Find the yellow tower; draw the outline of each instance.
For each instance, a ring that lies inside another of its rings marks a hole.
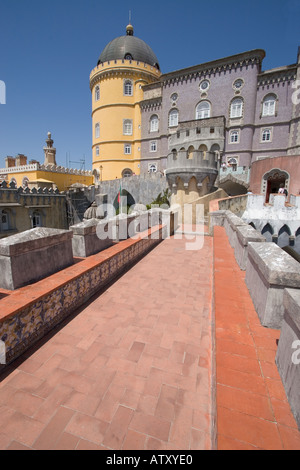
[[[114,39],[107,45],[101,54],[97,65],[90,74],[90,88],[92,93],[93,171],[95,178],[101,181],[113,179],[140,173],[141,147],[141,118],[140,103],[143,99],[143,86],[158,80],[161,74],[157,59],[151,48],[142,40],[134,36],[133,26],[129,24],[126,29],[126,35]]]

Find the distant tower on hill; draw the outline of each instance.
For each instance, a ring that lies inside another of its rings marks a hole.
[[[48,138],[46,141],[47,147],[44,147],[45,157],[44,165],[56,165],[56,148],[52,147],[54,142],[51,137],[51,133],[49,131],[48,133]]]

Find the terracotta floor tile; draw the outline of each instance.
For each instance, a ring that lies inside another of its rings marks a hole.
[[[262,328],[245,283],[245,273],[239,269],[223,227],[216,227],[214,238],[204,237],[202,250],[187,251],[185,238],[165,240],[70,320],[61,325],[46,341],[41,341],[11,368],[10,374],[0,382],[0,420],[3,448],[30,448],[34,445],[61,450],[144,450],[210,449],[213,444],[212,437],[215,430],[219,449],[287,449],[300,448],[299,432],[289,407],[275,363],[275,355],[280,331]],[[2,314],[33,300],[118,253],[121,248],[134,246],[136,241],[126,240],[102,253],[81,261],[64,271],[36,284],[29,289],[25,288],[1,300]],[[216,411],[212,400],[215,392],[218,406]],[[217,429],[211,427],[217,415]],[[211,334],[215,321],[215,338]],[[215,341],[216,354],[211,353]],[[216,372],[212,369],[216,360]]]
[[[130,430],[128,430],[123,443],[122,449],[123,451],[130,450],[144,450],[145,443],[147,438],[146,435]]]
[[[218,433],[229,438],[234,439],[238,437],[241,442],[253,445],[265,450],[282,450],[283,448],[282,442],[276,423],[235,411],[226,408],[218,407]]]
[[[66,426],[73,416],[75,411],[62,407],[60,407],[54,416],[48,424],[43,430],[39,437],[34,443],[34,448],[37,450],[52,450],[58,440],[63,432]]]
[[[86,440],[98,445],[102,444],[103,439],[107,429],[110,424],[94,417],[89,416],[81,413],[75,413],[73,417],[66,427],[65,432],[69,433],[78,437],[84,440]]]
[[[130,429],[147,435],[166,442],[168,442],[171,425],[170,421],[165,420],[151,415],[147,415],[141,412],[136,412],[134,415],[130,424]]]
[[[243,413],[270,421],[274,421],[274,417],[272,408],[268,397],[263,395],[257,394],[244,390],[234,388],[222,385],[217,385],[217,397],[218,407],[222,407],[237,411]]]

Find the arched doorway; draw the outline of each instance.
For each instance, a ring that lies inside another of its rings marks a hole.
[[[127,190],[123,189],[121,190],[121,194],[120,196],[120,191],[116,196],[113,205],[116,211],[116,214],[119,214],[120,212],[124,213],[128,213],[129,208],[136,204],[136,202],[132,195]]]
[[[289,178],[289,174],[283,170],[277,169],[272,169],[272,170],[264,174],[262,182],[262,192],[265,196],[265,202],[269,203],[270,194],[277,194],[280,186],[282,183],[288,190]]]

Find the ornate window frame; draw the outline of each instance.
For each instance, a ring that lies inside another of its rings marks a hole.
[[[124,79],[123,84],[123,92],[124,96],[133,96],[133,81],[130,79]]]
[[[244,100],[240,95],[239,97],[235,97],[231,100],[230,105],[229,114],[230,112],[230,119],[239,119],[243,118],[244,114],[244,109],[245,105]]]
[[[123,135],[127,135],[132,136],[133,134],[133,120],[131,119],[123,119]]]
[[[261,102],[261,112],[260,117],[268,117],[277,116],[278,104],[278,96],[274,93],[268,93],[268,94],[264,96]],[[273,109],[271,113],[270,111],[270,105],[266,106],[266,102],[267,104],[268,102],[272,102],[273,104]],[[270,98],[273,97],[273,99]]]
[[[229,144],[236,144],[240,142],[240,129],[233,129],[229,131]]]
[[[195,119],[198,120],[202,119],[206,119],[210,118],[212,113],[212,109],[211,102],[207,100],[201,100],[196,106]],[[207,104],[207,107],[201,109],[199,108],[205,104]]]
[[[177,108],[173,108],[175,109],[170,110],[168,118],[168,121],[169,127],[177,127],[179,122],[179,112]],[[175,117],[176,115],[176,119]]]

